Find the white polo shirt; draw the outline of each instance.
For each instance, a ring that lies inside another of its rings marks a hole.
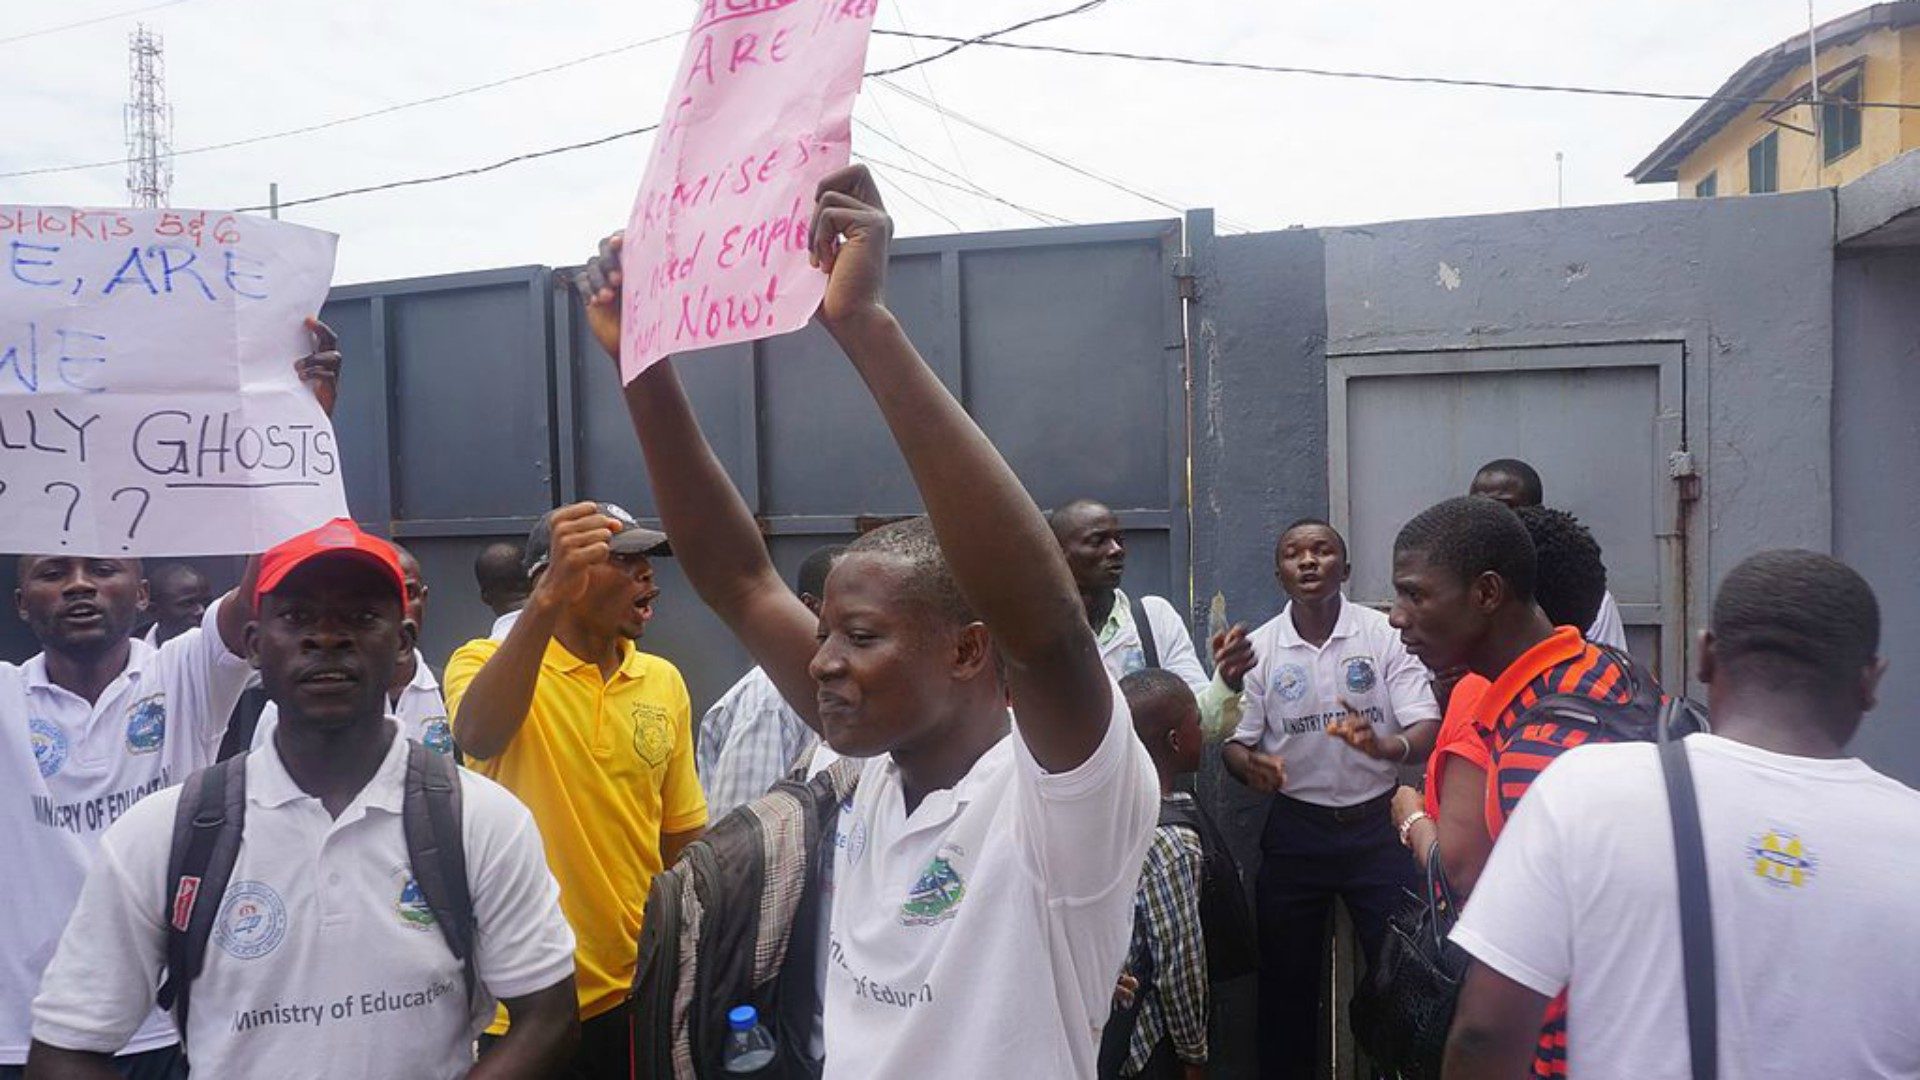
[[[193,992],[187,1042],[196,1076],[295,1080],[355,1077],[424,1079],[464,1077],[473,1065],[472,1043],[493,1016],[494,999],[523,996],[559,982],[573,971],[574,936],[565,921],[532,816],[508,791],[462,769],[462,833],[477,924],[475,966],[482,985],[468,1002],[462,964],[454,958],[412,878],[401,821],[407,740],[394,737],[376,775],[336,819],[292,781],[276,751],[247,756],[247,831]],[[93,1052],[116,1052],[147,1013],[165,964],[168,852],[180,787],[143,802],[110,829],[33,1007],[33,1037],[55,1046]]]
[[[407,737],[441,754],[452,754],[454,746],[449,719],[439,684],[424,657],[415,650],[415,675],[402,690],[398,700],[389,698],[389,717],[396,720]],[[267,746],[278,721],[277,704],[270,701],[262,708],[250,748],[256,752]]]
[[[1117,687],[1107,734],[1093,756],[1069,773],[1046,774],[1016,730],[984,754],[952,789],[932,792],[908,816],[898,769],[888,755],[868,761],[851,804],[838,817],[826,960],[824,1012],[826,1080],[873,1080],[1002,1077],[1093,1078],[1100,1033],[1131,934],[1133,898],[1158,811],[1158,781]]]
[[[0,796],[0,858],[13,869],[0,885],[0,1063],[19,1065],[27,1058],[30,1003],[83,882],[101,834],[136,802],[210,762],[251,671],[246,661],[229,652],[218,634],[218,603],[209,608],[201,625],[155,648],[139,638],[131,639],[128,666],[92,704],[48,681],[44,653],[22,665],[0,664],[1,772],[9,778]],[[134,1034],[127,1052],[150,1050],[177,1042],[170,1023],[148,1003],[149,1021]]]
[[[1365,716],[1382,739],[1420,722],[1440,720],[1441,712],[1430,687],[1430,673],[1407,652],[1385,615],[1344,599],[1332,636],[1320,647],[1302,640],[1291,619],[1291,604],[1250,635],[1257,662],[1244,681],[1241,719],[1229,739],[1286,759],[1286,796],[1322,806],[1341,807],[1362,803],[1393,788],[1397,778],[1395,763],[1371,758],[1325,732],[1327,725],[1345,715],[1344,701]]]
[[[1139,600],[1158,652],[1159,666],[1177,675],[1198,695],[1210,684],[1210,678],[1198,658],[1185,620],[1168,600],[1145,594]],[[1103,662],[1110,674],[1117,680],[1144,668],[1146,663],[1144,646],[1126,594],[1116,588],[1114,604],[1106,623],[1097,633]]]

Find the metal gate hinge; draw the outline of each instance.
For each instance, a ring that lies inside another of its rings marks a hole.
[[[1668,458],[1669,477],[1679,486],[1679,498],[1682,503],[1690,503],[1698,500],[1700,493],[1700,476],[1694,456],[1689,450],[1682,449],[1671,453]]]
[[[1197,300],[1197,289],[1193,266],[1192,256],[1174,256],[1171,262],[1171,271],[1177,286],[1177,295],[1184,300]]]

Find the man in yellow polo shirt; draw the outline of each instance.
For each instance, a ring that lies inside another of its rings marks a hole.
[[[669,554],[666,535],[640,526],[613,504],[580,503],[552,511],[532,530],[526,552],[532,595],[504,640],[474,640],[452,654],[444,685],[456,742],[474,768],[512,791],[530,808],[544,838],[547,861],[561,888],[561,906],[577,938],[576,969],[582,1031],[580,1049],[566,1080],[628,1080],[631,1075],[628,1005],[642,914],[652,878],[705,829],[708,811],[695,773],[689,695],[674,665],[633,646],[658,594],[649,558]],[[501,1016],[489,1035],[506,1030]]]

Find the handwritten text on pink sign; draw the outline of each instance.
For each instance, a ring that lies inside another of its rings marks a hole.
[[[851,116],[877,0],[702,0],[625,235],[622,260],[624,301],[621,361],[625,381],[666,355],[791,332],[807,324],[824,293],[825,277],[808,265],[807,238],[814,192],[820,180],[849,161]]]

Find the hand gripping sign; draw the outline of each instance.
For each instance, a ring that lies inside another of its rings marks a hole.
[[[665,355],[787,333],[806,325],[824,296],[825,276],[808,265],[808,230],[817,183],[850,160],[851,115],[877,0],[701,0],[682,64],[668,100],[623,242],[622,381],[629,381]]]
[[[109,556],[249,553],[345,513],[338,454],[330,424],[293,367],[314,348],[302,320],[320,309],[332,276],[335,236],[278,222],[211,211],[101,210],[0,205],[0,551]]]

